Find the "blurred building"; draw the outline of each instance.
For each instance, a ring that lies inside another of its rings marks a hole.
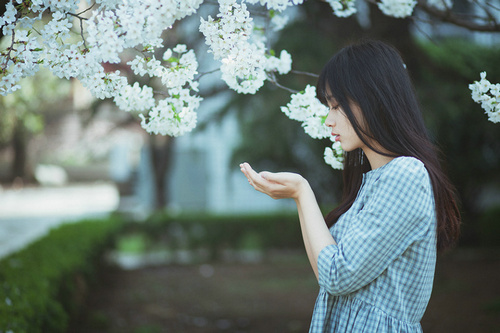
[[[236,213],[265,212],[290,209],[294,207],[289,200],[274,200],[265,195],[254,190],[240,171],[238,162],[231,163],[231,153],[241,139],[239,133],[239,125],[234,114],[229,114],[220,121],[212,121],[203,131],[196,131],[176,139],[174,161],[170,176],[169,197],[169,208],[176,210],[202,210],[217,213]],[[208,115],[226,103],[227,97],[226,93],[205,101],[201,105],[199,113]]]

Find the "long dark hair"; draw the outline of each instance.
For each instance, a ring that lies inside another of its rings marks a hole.
[[[433,145],[427,132],[413,86],[405,65],[398,51],[390,45],[379,41],[366,40],[345,47],[333,56],[321,71],[317,86],[318,98],[327,106],[327,91],[339,104],[351,123],[358,136],[366,146],[380,154],[393,157],[402,156],[412,156],[423,162],[430,176],[434,193],[437,221],[437,239],[438,249],[443,249],[454,243],[459,237],[460,215],[456,201],[455,190],[442,169],[437,148]],[[350,152],[344,152],[343,195],[340,204],[326,216],[326,221],[329,226],[333,225],[352,205],[360,188],[363,174],[371,169],[370,163],[360,148]],[[361,127],[349,105],[351,101],[356,103],[362,111],[365,121]],[[377,149],[369,143],[375,141],[382,149]]]

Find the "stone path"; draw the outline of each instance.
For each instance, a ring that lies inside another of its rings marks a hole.
[[[10,190],[0,189],[0,259],[24,247],[30,243],[46,234],[50,229],[60,224],[80,220],[84,218],[105,216],[118,208],[120,199],[116,187],[109,183],[97,183],[93,184],[72,185],[63,187],[53,187],[27,188],[16,190]]]

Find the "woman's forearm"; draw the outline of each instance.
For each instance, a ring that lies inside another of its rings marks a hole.
[[[317,278],[318,278],[318,273],[317,262],[319,254],[324,247],[336,243],[327,227],[313,191],[307,182],[305,182],[300,195],[295,200],[297,206],[301,229],[305,247],[312,268]]]
[[[317,262],[319,254],[324,247],[332,244],[336,244],[325,222],[314,194],[308,182],[302,176],[292,173],[276,173],[264,172],[258,173],[254,171],[248,163],[243,163],[239,166],[251,185],[257,190],[275,199],[289,198],[293,198],[296,202],[304,243],[309,260],[317,278],[318,276]]]

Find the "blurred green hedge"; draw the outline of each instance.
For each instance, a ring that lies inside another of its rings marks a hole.
[[[87,282],[91,280],[97,266],[97,262],[105,247],[111,244],[112,236],[116,235],[123,225],[122,219],[116,215],[107,219],[95,220],[87,220],[74,223],[64,224],[50,231],[48,235],[36,241],[20,251],[0,260],[0,332],[24,333],[39,332],[66,332],[69,318],[77,306],[82,304]]]
[[[163,212],[151,215],[146,221],[135,223],[128,223],[126,232],[131,233],[137,232],[144,233],[155,242],[164,244],[169,248],[173,250],[181,249],[192,250],[203,248],[210,250],[210,260],[219,259],[220,251],[224,249],[258,249],[262,250],[271,249],[289,249],[302,248],[303,244],[298,217],[296,213],[277,213],[261,215],[223,215],[189,214],[175,215]]]

